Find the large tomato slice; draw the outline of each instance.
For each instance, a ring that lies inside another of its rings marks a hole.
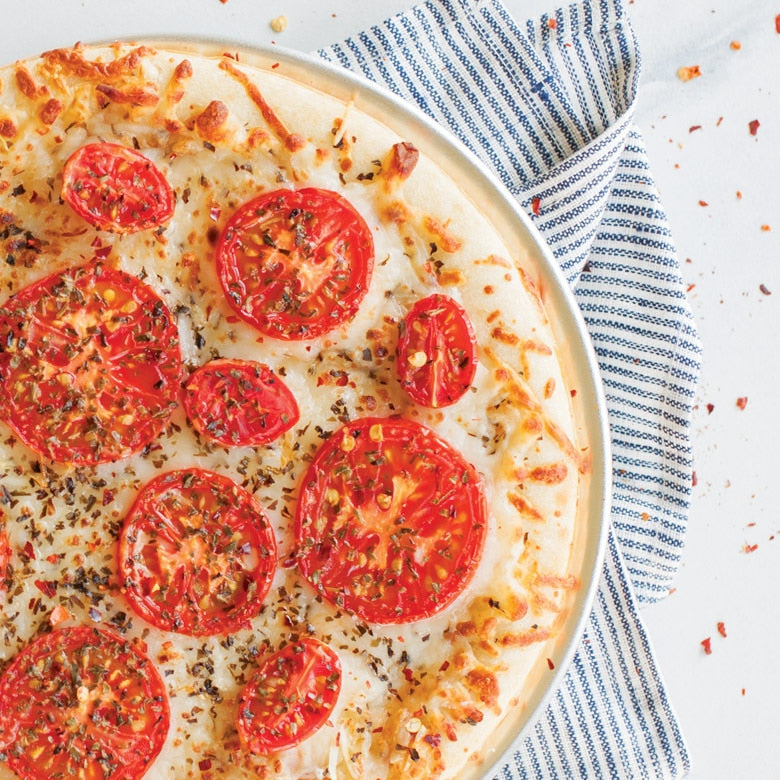
[[[230,304],[240,316],[267,335],[280,339],[299,340],[320,336],[353,317],[367,291],[373,268],[374,250],[371,232],[362,217],[346,199],[329,190],[307,188],[299,190],[278,190],[265,193],[240,207],[224,228],[217,247],[217,269],[222,286]]]
[[[118,564],[122,587],[133,609],[147,621],[162,629],[195,636],[228,633],[246,626],[259,612],[274,575],[277,559],[274,533],[261,508],[249,493],[224,475],[199,469],[190,469],[170,472],[157,476],[142,489],[125,519],[118,545]]]
[[[164,176],[151,160],[133,149],[112,143],[98,142],[79,147],[70,157],[63,168],[62,197],[77,213],[94,226],[121,233],[134,232],[163,225],[171,218],[174,208],[174,194]]]
[[[0,747],[10,768],[23,780],[78,777],[90,780],[133,780],[142,777],[163,746],[169,727],[169,711],[165,686],[151,661],[129,642],[107,630],[84,626],[58,629],[35,640],[17,655],[0,679]]]
[[[369,622],[396,623],[419,620],[442,610],[463,591],[479,562],[486,530],[486,504],[482,480],[475,468],[431,430],[415,422],[399,419],[367,418],[351,422],[333,434],[316,454],[301,484],[295,522],[299,570],[326,599]]]
[[[450,297],[440,294],[434,294],[416,302],[401,322],[397,350],[397,370],[402,385],[411,398],[423,406],[436,408],[451,405],[460,399],[471,385],[476,369],[476,340],[471,323],[464,309]]]
[[[148,285],[125,273],[95,262],[49,276],[19,291],[0,308],[0,415],[34,451],[52,460],[87,465],[116,460],[140,450],[162,430],[177,402],[181,375],[181,360],[176,323],[163,301]]]
[[[295,425],[299,418],[299,411],[295,398],[283,381],[266,366],[257,362],[231,359],[219,359],[211,361],[195,370],[184,385],[183,403],[189,419],[201,434],[228,446],[259,445],[267,444]]]
[[[250,752],[263,755],[291,748],[310,736],[324,724],[334,708],[340,691],[342,674],[339,658],[332,649],[317,639],[307,637],[291,643],[263,660],[243,690],[240,698],[237,726],[242,745]]]

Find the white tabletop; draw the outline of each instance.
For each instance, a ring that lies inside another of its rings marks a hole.
[[[780,522],[771,497],[780,424],[780,406],[772,381],[780,378],[780,350],[773,347],[780,319],[780,36],[774,26],[780,3],[770,0],[625,0],[643,53],[642,79],[636,120],[644,134],[658,186],[669,215],[706,353],[693,428],[697,477],[684,563],[672,595],[642,611],[673,706],[678,713],[693,758],[693,780],[776,777],[780,766],[778,695],[780,691],[778,579],[780,568]],[[272,0],[134,0],[122,3],[105,0],[5,0],[0,31],[0,61],[5,62],[78,41],[177,34],[209,35],[309,51],[340,39],[413,4],[413,0]],[[519,20],[556,8],[556,0],[504,0]],[[678,67],[699,65],[701,76],[686,83],[677,78]],[[273,32],[270,21],[283,14],[288,21],[284,32]],[[712,654],[705,653],[700,641],[710,637]],[[760,122],[753,136],[749,122]]]

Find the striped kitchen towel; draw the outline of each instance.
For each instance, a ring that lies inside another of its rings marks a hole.
[[[692,471],[689,429],[701,353],[667,220],[649,168],[640,133],[631,123],[640,67],[637,46],[620,0],[585,0],[520,26],[497,0],[430,0],[318,54],[390,88],[450,130],[493,170],[533,218],[573,287],[596,349],[606,393],[613,450],[613,510],[605,563],[593,609],[582,642],[562,683],[497,777],[504,778],[656,778],[685,776],[690,765],[682,733],[666,695],[637,606],[664,597],[680,562],[686,527]]]

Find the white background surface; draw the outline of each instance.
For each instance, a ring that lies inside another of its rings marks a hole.
[[[780,349],[776,347],[780,319],[780,35],[774,30],[780,0],[625,0],[644,57],[636,121],[644,133],[654,172],[671,222],[705,350],[703,373],[693,425],[697,480],[684,563],[672,595],[642,611],[659,664],[691,751],[694,780],[780,777],[780,574],[780,517],[773,491],[778,483]],[[273,0],[132,0],[123,3],[106,0],[0,0],[0,61],[5,62],[83,40],[167,34],[201,34],[309,51],[340,39],[413,4],[410,0]],[[556,0],[504,0],[519,21],[555,9]],[[677,68],[699,64],[702,76],[685,84],[677,78]],[[269,21],[283,13],[289,22],[285,32],[273,33]],[[712,653],[706,656],[700,642],[711,636]],[[749,133],[750,120],[761,122],[755,137]],[[740,396],[749,399],[743,411],[735,403]],[[726,639],[717,632],[717,622],[725,623]]]

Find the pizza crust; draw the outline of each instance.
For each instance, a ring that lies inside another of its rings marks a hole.
[[[401,137],[376,117],[287,76],[284,66],[261,69],[239,60],[119,43],[104,48],[73,47],[0,70],[0,235],[7,260],[0,268],[0,302],[29,283],[105,251],[105,261],[146,279],[177,316],[184,362],[193,368],[217,356],[261,360],[282,376],[300,406],[300,424],[268,447],[227,449],[199,438],[180,411],[148,451],[116,463],[81,469],[41,461],[0,424],[0,513],[14,554],[0,624],[0,658],[6,663],[37,633],[46,630],[55,607],[62,606],[74,623],[104,623],[141,642],[168,684],[172,723],[168,740],[149,777],[463,778],[482,761],[498,724],[517,715],[543,676],[580,582],[573,551],[582,476],[588,472],[588,446],[573,422],[571,388],[562,370],[564,344],[556,342],[539,284],[520,250],[508,248],[481,210],[425,152],[425,139]],[[466,592],[440,614],[414,624],[370,627],[322,602],[286,561],[293,553],[291,532],[298,481],[321,440],[350,418],[400,413],[429,426],[472,462],[485,479],[490,527],[482,561]],[[262,612],[249,629],[229,637],[193,638],[157,631],[133,615],[116,582],[115,547],[117,530],[139,487],[163,469],[203,467],[229,475],[256,495],[274,525],[281,563]],[[373,230],[377,259],[370,288],[355,319],[318,339],[297,343],[264,338],[235,317],[219,289],[213,262],[214,237],[236,207],[263,189],[305,185],[337,190],[355,206]],[[234,722],[237,697],[258,656],[298,634],[323,638],[338,652],[345,672],[341,696],[329,723],[297,748],[269,758],[247,756],[239,749]],[[177,195],[175,216],[163,230],[121,236],[93,230],[59,200],[63,163],[77,147],[99,139],[137,147],[162,170]],[[471,390],[455,406],[434,411],[415,406],[397,385],[393,364],[398,322],[412,302],[435,291],[451,295],[469,312],[479,347],[479,364]],[[399,161],[403,143],[422,150],[414,163]],[[35,582],[55,582],[55,596],[45,595]],[[0,762],[0,778],[13,776]]]

